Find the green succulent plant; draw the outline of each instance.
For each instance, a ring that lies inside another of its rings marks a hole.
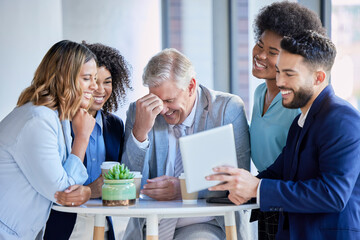
[[[134,178],[134,174],[129,172],[131,171],[123,164],[118,164],[114,166],[107,172],[109,173],[104,174],[103,177],[108,180],[113,180],[128,179],[132,179]]]

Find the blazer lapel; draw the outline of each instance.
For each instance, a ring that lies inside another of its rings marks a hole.
[[[302,142],[304,139],[304,137],[312,124],[315,118],[315,116],[320,110],[323,103],[333,92],[331,85],[329,85],[323,90],[315,100],[312,105],[306,118],[305,123],[302,130],[301,131],[295,149],[294,156],[292,161],[290,177],[291,180],[294,180],[295,176],[296,176],[299,159],[300,155],[300,151]]]
[[[105,157],[105,161],[115,161],[119,160],[111,156],[115,156],[115,154],[111,152],[114,151],[116,151],[116,146],[113,146],[113,141],[111,141],[110,137],[108,134],[111,128],[110,124],[106,115],[101,111],[101,113],[103,124],[103,136],[105,148],[106,155]]]
[[[109,159],[107,145],[108,147],[109,142],[108,141],[107,128],[108,130],[108,122],[106,117],[104,113],[101,111],[102,120],[103,124],[103,137],[105,146],[105,150],[106,154],[105,160]]]
[[[71,122],[67,120],[64,120],[61,122],[64,136],[65,147],[66,151],[66,158],[70,155],[74,138],[74,132],[73,134],[72,126]]]
[[[207,127],[208,109],[209,100],[207,100],[211,97],[207,95],[211,94],[207,92],[202,88],[201,84],[199,87],[200,91],[200,98],[196,107],[195,117],[194,122],[194,126],[193,133],[195,133],[203,131],[208,128]]]
[[[290,178],[290,180],[294,180],[295,177],[297,172],[297,168],[299,160],[300,155],[299,150],[303,139],[310,126],[312,121],[313,121],[313,116],[309,116],[310,112],[309,112],[302,130],[300,130],[300,136],[296,136],[298,139],[295,146],[293,157],[291,165]]]

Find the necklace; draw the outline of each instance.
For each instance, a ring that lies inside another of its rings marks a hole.
[[[272,97],[269,97],[269,94],[268,89],[265,94],[264,101],[263,111],[262,115],[264,116],[272,102],[276,95]]]

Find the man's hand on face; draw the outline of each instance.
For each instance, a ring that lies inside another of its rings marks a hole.
[[[181,199],[181,195],[180,182],[178,178],[169,176],[160,176],[162,177],[157,177],[152,179],[148,179],[146,184],[141,191],[141,193],[159,201],[168,201],[177,199]]]
[[[139,142],[143,142],[147,139],[147,135],[153,126],[156,118],[158,114],[160,114],[163,109],[163,101],[157,96],[151,93],[150,93],[137,100],[136,105],[136,113],[134,126],[132,131],[134,136]]]

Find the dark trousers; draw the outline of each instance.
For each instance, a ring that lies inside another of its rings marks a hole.
[[[261,240],[273,240],[277,239],[275,237],[278,229],[279,213],[280,212],[261,212],[261,211],[257,209],[252,211],[251,220],[249,221],[254,221],[258,220],[258,239]]]

